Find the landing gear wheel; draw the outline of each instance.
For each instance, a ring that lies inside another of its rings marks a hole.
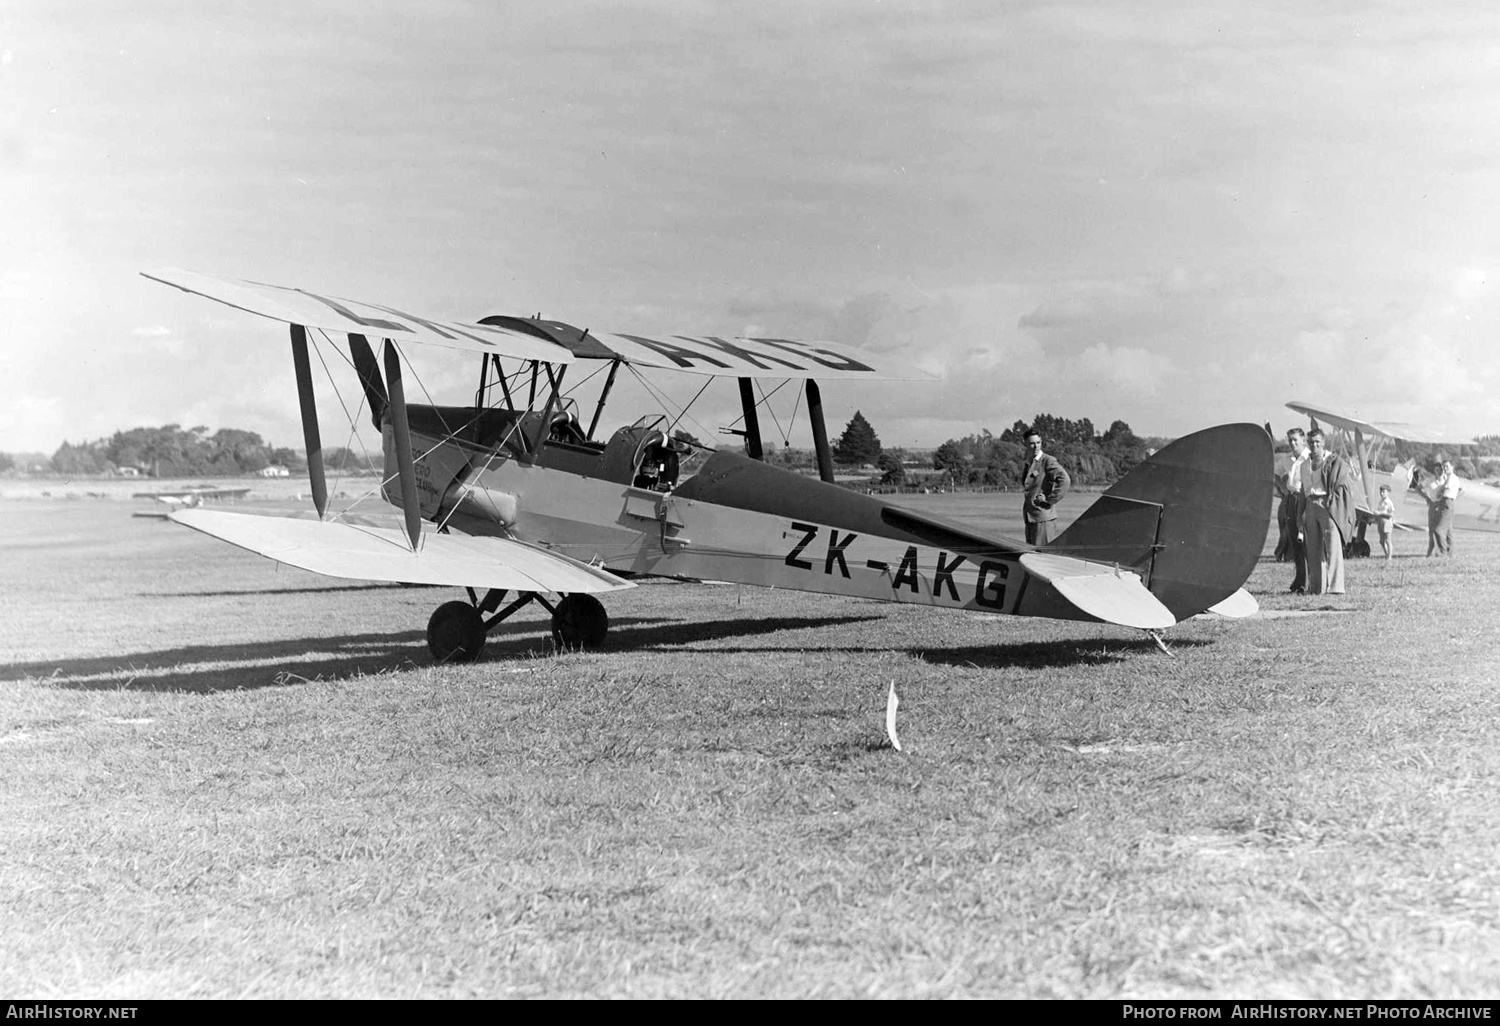
[[[1367,540],[1361,539],[1357,539],[1353,544],[1353,555],[1357,558],[1368,558],[1371,553],[1371,548]]]
[[[434,660],[439,663],[464,663],[476,661],[482,653],[486,635],[482,616],[473,604],[462,601],[451,601],[439,606],[431,616],[427,629],[427,641]]]
[[[552,621],[554,643],[559,651],[599,648],[602,644],[608,630],[608,616],[601,602],[589,594],[570,594],[563,597],[554,609]]]

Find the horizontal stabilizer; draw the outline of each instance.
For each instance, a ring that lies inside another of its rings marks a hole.
[[[588,564],[514,540],[427,532],[417,553],[413,553],[401,528],[185,508],[170,515],[174,521],[282,563],[332,577],[351,579],[565,594],[606,592],[634,587],[630,582]]]
[[[1227,598],[1209,607],[1206,612],[1229,618],[1244,618],[1254,615],[1259,609],[1258,603],[1253,596],[1241,588]]]
[[[1047,583],[1064,599],[1085,614],[1106,622],[1144,629],[1164,629],[1178,622],[1173,613],[1146,588],[1137,574],[1110,566],[1043,552],[1029,552],[1020,554],[1020,562],[1030,575]]]

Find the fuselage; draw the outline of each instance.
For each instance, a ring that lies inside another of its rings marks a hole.
[[[1027,544],[920,517],[884,501],[727,452],[714,453],[692,477],[642,486],[640,474],[646,431],[623,427],[605,444],[548,439],[529,460],[479,432],[472,443],[453,434],[450,416],[430,434],[420,414],[413,418],[413,444],[423,516],[465,533],[516,538],[619,573],[726,582],[997,613],[1092,619],[1059,599],[1047,582],[1029,575],[1019,556],[1036,551]]]

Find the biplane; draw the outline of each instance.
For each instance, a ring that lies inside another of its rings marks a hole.
[[[234,501],[242,498],[252,490],[248,487],[218,487],[207,483],[174,490],[162,490],[132,493],[132,498],[149,499],[171,508],[197,508],[206,502],[222,500]],[[166,510],[139,510],[132,513],[136,518],[170,519],[170,512]]]
[[[1379,501],[1379,486],[1388,484],[1396,510],[1396,525],[1409,529],[1426,530],[1431,481],[1425,481],[1414,459],[1396,463],[1390,472],[1376,469],[1386,446],[1391,440],[1456,448],[1476,445],[1474,440],[1427,427],[1400,422],[1362,420],[1300,402],[1290,402],[1286,407],[1309,417],[1312,423],[1330,429],[1330,447],[1345,457],[1360,483],[1356,502],[1356,532],[1346,548],[1349,555],[1367,557],[1371,549],[1365,535]],[[1452,526],[1459,529],[1491,531],[1500,530],[1500,488],[1462,479],[1462,491],[1453,507]]]
[[[819,383],[931,377],[841,344],[766,337],[600,334],[542,317],[494,315],[472,322],[431,320],[389,306],[184,271],[146,272],[148,278],[288,325],[316,519],[194,509],[173,512],[175,521],[275,560],[334,577],[462,587],[468,598],[438,605],[426,626],[429,649],[438,661],[477,659],[493,627],[533,601],[547,610],[558,648],[593,647],[604,642],[609,620],[599,595],[630,587],[639,575],[736,583],[982,612],[1110,623],[1155,633],[1205,611],[1238,617],[1255,612],[1256,602],[1242,588],[1266,541],[1273,449],[1263,428],[1235,423],[1196,432],[1160,450],[1105,493],[1057,538],[1041,549],[835,485]],[[381,433],[384,472],[380,492],[401,514],[395,527],[330,512],[309,350],[349,366],[362,391],[359,409]],[[600,419],[620,369],[636,374],[682,374],[737,381],[742,417],[735,446],[716,449],[684,437],[677,414],[649,413],[604,435]],[[799,383],[817,455],[818,479],[765,463],[760,428],[765,379]],[[471,401],[456,406],[408,401],[407,346],[437,345],[478,357],[478,386]],[[566,375],[582,363],[604,379],[586,419]]]
[[[187,505],[199,505],[208,501],[227,500],[231,501],[241,499],[251,491],[251,487],[221,487],[208,484],[202,484],[178,489],[169,489],[132,493],[132,498],[143,498],[174,506]]]

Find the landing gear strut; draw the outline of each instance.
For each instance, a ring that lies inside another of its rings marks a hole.
[[[434,611],[428,623],[427,638],[429,650],[437,663],[467,663],[479,660],[489,630],[533,600],[552,613],[552,635],[557,651],[566,651],[597,648],[602,645],[608,629],[608,616],[601,602],[589,594],[567,594],[555,605],[538,593],[523,592],[507,606],[496,613],[509,591],[492,589],[481,598],[469,588],[470,601],[455,600],[443,604]]]

